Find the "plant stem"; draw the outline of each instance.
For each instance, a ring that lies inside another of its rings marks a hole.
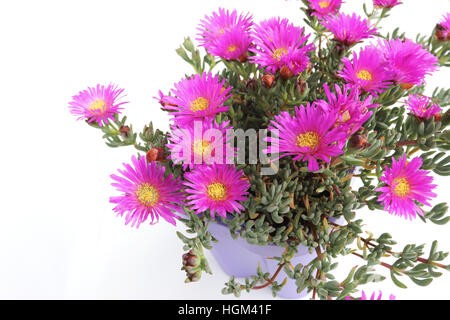
[[[253,287],[252,289],[256,290],[265,288],[266,287],[270,285],[276,278],[281,271],[285,264],[284,262],[283,264],[279,265],[278,269],[276,271],[272,277],[271,279],[266,279],[267,282],[265,284],[258,286]],[[244,286],[243,290],[245,288]]]
[[[407,273],[403,270],[395,268],[391,265],[383,262],[380,262],[380,265],[391,270],[394,270],[404,274]],[[355,252],[352,252],[352,254],[361,258],[365,260],[366,260],[362,255]]]
[[[396,144],[396,148],[398,147],[405,146],[414,145],[418,143],[418,141],[416,140],[410,140],[408,141],[403,141],[399,142]]]

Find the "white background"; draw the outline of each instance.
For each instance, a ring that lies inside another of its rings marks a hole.
[[[107,199],[114,193],[109,176],[136,152],[131,148],[113,149],[106,147],[99,132],[74,119],[66,107],[72,95],[89,86],[113,82],[126,89],[130,103],[125,110],[137,130],[151,119],[160,129],[168,129],[168,118],[153,98],[160,88],[165,92],[186,73],[193,72],[174,52],[185,36],[194,37],[199,19],[221,6],[252,12],[256,21],[276,15],[287,17],[297,24],[303,24],[298,1],[266,0],[139,1],[57,0],[4,1],[0,3],[0,72],[1,109],[0,194],[0,298],[115,299],[206,299],[233,298],[219,293],[228,278],[210,258],[214,276],[205,275],[200,283],[184,284],[184,273],[180,270],[182,247],[172,226],[163,222],[153,226],[144,225],[138,230],[124,226],[122,219],[116,218]],[[449,225],[441,227],[416,221],[410,222],[383,212],[359,212],[359,216],[365,219],[368,229],[375,233],[390,232],[402,245],[410,242],[423,243],[439,240],[441,247],[450,250]],[[404,0],[405,4],[395,8],[384,26],[385,30],[400,26],[412,39],[417,32],[428,33],[450,6],[447,0]],[[400,299],[449,299],[450,273],[445,273],[443,277],[426,288],[417,287],[405,278],[410,290],[399,289],[389,281],[367,287],[366,291],[382,289],[386,295],[393,293]],[[442,70],[429,80],[430,89],[437,85],[444,86],[449,79],[448,71]],[[362,0],[347,0],[342,10],[362,14]],[[448,179],[438,178],[440,196],[434,203],[445,200],[450,186]],[[350,267],[364,263],[356,257],[346,257],[342,263],[340,279]],[[259,291],[243,297],[259,299],[271,299],[269,291]]]

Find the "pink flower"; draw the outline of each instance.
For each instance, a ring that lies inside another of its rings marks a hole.
[[[352,299],[348,296],[344,299],[347,300],[381,300],[382,298],[382,292],[380,291],[378,296],[379,297],[375,298],[375,292],[373,292],[370,298],[371,299],[367,299],[367,297],[363,289],[361,293],[362,295],[360,299]],[[396,300],[396,298],[395,296],[391,294],[389,298],[389,300]]]
[[[240,202],[245,201],[248,194],[247,190],[250,186],[250,184],[243,174],[242,170],[238,170],[232,165],[218,165],[214,164],[210,166],[198,166],[192,171],[186,173],[185,178],[187,181],[183,184],[187,187],[186,191],[189,195],[187,198],[192,210],[195,210],[197,214],[209,211],[213,219],[216,213],[225,218],[227,213],[231,213],[236,212],[241,214],[241,210],[245,210]]]
[[[310,60],[308,55],[310,51],[314,50],[314,44],[305,44],[310,35],[304,36],[304,29],[295,26],[286,19],[272,18],[262,22],[255,27],[254,41],[256,46],[250,49],[256,55],[249,58],[251,62],[258,64],[269,72],[275,73],[286,65],[294,75],[296,75],[305,70]]]
[[[373,2],[374,6],[376,6],[382,8],[392,8],[403,3],[398,0],[374,0]]]
[[[343,69],[337,73],[341,77],[347,82],[366,92],[368,92],[375,96],[384,91],[390,86],[391,82],[389,82],[392,76],[388,70],[387,71],[388,66],[381,53],[376,47],[368,46],[360,50],[359,57],[356,52],[353,52],[353,61],[347,58],[343,58]]]
[[[175,225],[175,219],[180,218],[174,212],[184,213],[180,206],[185,196],[179,191],[183,188],[179,180],[174,178],[172,174],[165,176],[165,168],[156,162],[147,163],[145,157],[140,157],[138,160],[134,155],[131,160],[133,165],[124,164],[125,170],[118,170],[122,176],[110,175],[115,182],[111,184],[123,195],[116,197],[111,197],[109,202],[117,204],[114,210],[121,216],[126,213],[125,224],[131,223],[137,227],[149,218],[151,219],[150,225],[158,222],[160,216],[170,223]]]
[[[326,18],[321,22],[329,31],[333,33],[335,40],[347,46],[351,46],[355,44],[364,39],[370,38],[377,33],[376,28],[372,27],[369,23],[367,19],[362,19],[354,13],[352,15],[348,15],[341,13],[335,16],[330,16]]]
[[[429,200],[437,195],[431,191],[437,186],[432,183],[434,177],[428,176],[429,172],[425,170],[419,170],[422,165],[422,159],[416,156],[410,163],[406,159],[406,155],[404,155],[397,160],[392,157],[392,164],[390,168],[386,166],[383,175],[380,179],[386,185],[377,189],[382,194],[378,197],[378,201],[384,204],[385,208],[389,213],[405,217],[411,219],[416,217],[416,213],[423,215],[422,209],[417,206],[416,202],[429,206]]]
[[[114,85],[109,85],[106,87],[99,84],[95,87],[90,87],[86,90],[81,91],[78,95],[72,97],[73,100],[69,103],[70,110],[73,115],[78,116],[77,120],[86,119],[89,123],[94,122],[101,127],[104,125],[108,125],[110,120],[115,121],[115,115],[120,113],[121,105],[128,102],[118,102],[124,89],[119,89]]]
[[[266,151],[269,153],[281,152],[281,157],[292,156],[294,161],[301,160],[308,161],[308,168],[311,172],[319,170],[318,159],[330,163],[330,157],[342,154],[343,150],[337,144],[344,145],[348,135],[339,128],[334,128],[336,121],[336,112],[324,112],[320,109],[308,104],[306,107],[302,106],[295,108],[295,114],[293,117],[287,112],[283,112],[279,115],[275,115],[275,120],[271,122],[268,128],[273,136],[266,138],[271,144]]]
[[[311,9],[313,10],[312,15],[321,18],[336,14],[340,9],[341,6],[343,2],[342,0],[307,0],[310,4]]]
[[[169,137],[169,143],[167,146],[171,152],[169,157],[175,164],[182,163],[185,169],[192,168],[197,165],[214,163],[221,164],[233,163],[235,153],[230,144],[230,137],[227,132],[233,128],[229,126],[229,121],[223,122],[219,125],[216,121],[206,120],[204,121],[197,121],[185,127],[179,128],[173,127]]]
[[[246,53],[252,40],[250,31],[253,25],[252,16],[240,14],[238,17],[236,10],[231,11],[219,8],[218,13],[214,12],[213,11],[212,16],[205,16],[205,20],[202,20],[198,29],[199,33],[197,39],[200,43],[211,55],[220,57],[229,60],[233,60],[237,59]]]
[[[421,85],[424,81],[425,76],[430,74],[438,69],[438,59],[419,44],[417,44],[410,40],[392,39],[390,41],[384,40],[379,42],[384,57],[388,64],[388,68],[392,75],[393,80],[397,83],[407,88],[416,85]]]
[[[232,87],[224,88],[225,80],[220,81],[218,75],[214,76],[210,73],[201,75],[197,74],[188,79],[184,79],[177,83],[172,91],[175,96],[164,96],[157,98],[164,106],[165,110],[168,110],[173,117],[172,120],[180,127],[191,124],[195,120],[200,121],[209,119],[213,120],[218,113],[225,112],[230,108],[224,105],[225,101],[230,97],[229,93]]]
[[[416,117],[423,119],[428,119],[440,113],[441,110],[440,107],[432,102],[431,98],[424,96],[414,95],[410,95],[405,102]]]
[[[346,132],[349,136],[355,133],[370,117],[373,113],[368,109],[378,106],[375,104],[371,104],[372,96],[368,96],[362,102],[359,97],[359,91],[357,88],[347,84],[341,88],[339,85],[335,84],[335,94],[331,92],[327,84],[324,84],[324,90],[328,101],[321,100],[317,101],[317,106],[325,112],[336,112],[337,117],[335,126]]]

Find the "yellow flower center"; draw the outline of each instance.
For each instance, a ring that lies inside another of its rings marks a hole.
[[[394,188],[394,192],[397,196],[402,197],[407,196],[410,192],[410,185],[406,179],[404,178],[398,178],[393,181],[395,185]]]
[[[372,74],[366,70],[362,70],[357,73],[357,78],[363,80],[372,80]]]
[[[139,201],[144,205],[149,206],[153,206],[157,203],[159,198],[159,194],[157,190],[154,187],[147,183],[142,183],[144,184],[139,185],[137,190],[136,193],[137,196]]]
[[[287,54],[287,50],[283,48],[278,48],[280,49],[276,49],[273,53],[273,58],[279,61],[280,61],[282,56]]]
[[[302,147],[309,147],[312,149],[316,148],[319,145],[320,141],[320,137],[314,132],[310,131],[305,133],[297,136],[297,146]]]
[[[89,107],[89,109],[93,111],[97,111],[98,110],[103,112],[105,108],[105,101],[102,99],[97,99],[91,103]]]
[[[232,45],[228,47],[227,52],[231,53],[232,52],[236,51],[237,49],[238,48],[234,45]]]
[[[350,114],[348,110],[346,110],[346,111],[342,113],[342,121],[345,122],[349,121],[351,118]]]
[[[201,139],[194,141],[193,145],[193,149],[194,153],[198,155],[202,155],[206,153],[207,150],[209,152],[210,147],[209,149],[210,144],[208,141],[200,140]]]
[[[190,106],[191,110],[195,112],[200,111],[207,109],[209,105],[209,101],[206,99],[202,97],[200,97],[190,103]]]
[[[213,200],[217,201],[224,200],[226,196],[226,189],[224,185],[221,183],[218,182],[208,185],[207,189],[207,193],[209,197]]]
[[[330,5],[328,1],[323,1],[319,2],[320,9],[321,7],[322,9],[325,8],[329,7],[329,5]]]

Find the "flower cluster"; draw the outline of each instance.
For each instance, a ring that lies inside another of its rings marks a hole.
[[[80,92],[69,104],[70,112],[102,131],[109,147],[131,145],[146,155],[133,156],[111,179],[118,195],[110,197],[114,212],[125,219],[125,223],[137,227],[146,221],[154,225],[161,218],[173,225],[181,219],[197,237],[192,238],[179,235],[188,251],[182,258],[189,282],[200,279],[202,271],[210,272],[201,248],[211,248],[210,242],[216,240],[209,223],[225,222],[233,235],[244,237],[253,245],[274,245],[285,248],[274,275],[239,285],[232,278],[223,292],[238,294],[243,289],[263,288],[272,284],[273,293],[284,289],[274,280],[280,272],[291,272],[296,280],[299,292],[306,288],[324,299],[380,300],[383,294],[367,296],[363,290],[360,298],[350,298],[360,281],[381,279],[365,266],[352,271],[344,282],[328,282],[320,276],[332,257],[350,253],[374,264],[387,265],[396,284],[395,276],[407,275],[416,283],[425,284],[438,274],[430,270],[435,267],[447,267],[437,262],[446,255],[432,251],[428,260],[423,258],[422,246],[410,246],[401,251],[391,251],[390,235],[362,239],[361,221],[355,218],[357,208],[382,209],[390,214],[411,220],[417,218],[442,224],[448,221],[446,204],[435,205],[429,212],[423,211],[436,196],[432,173],[450,175],[450,159],[444,151],[450,149],[449,91],[435,90],[431,97],[425,95],[426,79],[442,66],[449,65],[448,43],[450,32],[450,13],[438,24],[429,39],[417,37],[415,42],[395,32],[385,37],[376,27],[392,8],[400,4],[399,0],[373,0],[374,10],[366,18],[340,11],[343,0],[304,0],[305,21],[316,33],[312,35],[285,18],[274,17],[254,23],[252,15],[220,8],[200,21],[197,40],[206,53],[203,57],[188,38],[176,52],[194,67],[196,73],[182,77],[166,95],[160,90],[156,98],[171,119],[169,132],[155,131],[152,122],[137,136],[121,117],[123,88],[99,85]],[[295,258],[300,244],[317,253],[316,259],[307,265],[287,266]],[[393,266],[372,259],[375,255],[380,258],[391,256],[399,259]],[[351,47],[379,36],[379,40],[364,44],[356,51]],[[357,240],[361,254],[347,247]],[[350,182],[359,177],[363,185],[356,189]],[[224,71],[212,71],[220,63],[224,64]],[[265,164],[272,171],[267,176],[263,172]],[[238,137],[235,131],[244,132],[244,138]],[[267,283],[255,286],[266,279]]]
[[[343,59],[343,68],[338,73],[344,80],[358,87],[362,90],[370,93],[376,95],[385,91],[392,83],[399,84],[402,88],[409,89],[415,85],[420,85],[424,82],[425,76],[430,74],[438,69],[438,59],[419,44],[414,43],[410,40],[395,39],[379,41],[377,46],[370,45],[362,49],[359,54],[353,52],[353,60],[346,58]]]

